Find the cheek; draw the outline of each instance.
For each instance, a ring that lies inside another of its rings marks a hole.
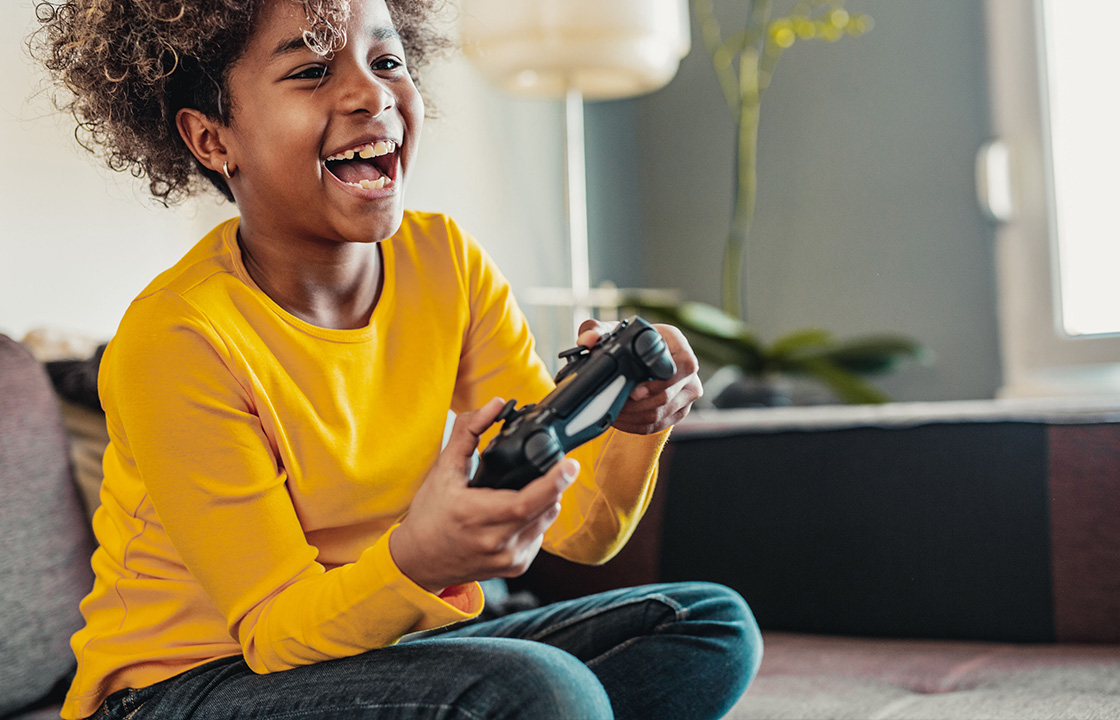
[[[410,134],[414,137],[414,141],[419,138],[422,130],[426,109],[420,93],[410,84],[409,90],[400,97],[400,107]]]
[[[425,106],[417,91],[411,97],[403,96],[398,97],[398,110],[404,123],[406,132],[405,141],[400,158],[402,177],[402,188],[407,187],[411,174],[410,170],[415,165],[417,156],[419,151],[425,112]]]
[[[413,94],[412,111],[416,118],[416,122],[418,125],[422,125],[426,114],[426,108],[422,97],[420,93],[414,89]]]
[[[244,161],[260,167],[274,167],[278,164],[292,164],[301,158],[318,162],[319,150],[317,140],[321,135],[320,127],[321,121],[301,113],[292,105],[265,105],[256,106],[261,109],[244,118],[242,124],[251,128],[251,132],[242,134],[243,150],[246,154]]]

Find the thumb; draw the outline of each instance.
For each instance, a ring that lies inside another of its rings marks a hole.
[[[494,398],[476,411],[465,413],[456,417],[446,446],[441,456],[465,474],[469,468],[473,454],[478,446],[480,436],[493,424],[505,403],[501,398]]]

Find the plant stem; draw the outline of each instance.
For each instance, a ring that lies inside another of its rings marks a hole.
[[[718,20],[711,0],[693,0],[693,6],[705,46],[712,61],[712,64],[729,109],[733,117],[737,114],[739,99],[736,80],[731,61],[738,50],[732,51],[729,41],[724,41]]]
[[[745,318],[743,291],[743,261],[755,210],[757,187],[757,147],[760,113],[759,74],[759,52],[753,47],[747,47],[740,56],[739,85],[740,104],[736,127],[738,133],[735,162],[736,169],[734,210],[723,261],[722,299],[724,312],[740,319]]]

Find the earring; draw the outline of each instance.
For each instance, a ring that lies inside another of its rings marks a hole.
[[[232,179],[232,176],[229,170],[228,161],[223,161],[223,173],[226,179]]]

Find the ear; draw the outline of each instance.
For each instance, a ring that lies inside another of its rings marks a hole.
[[[226,127],[197,110],[189,108],[183,108],[176,113],[176,125],[179,133],[190,151],[203,166],[215,172],[222,173],[223,163],[230,161],[227,148],[221,139]]]

